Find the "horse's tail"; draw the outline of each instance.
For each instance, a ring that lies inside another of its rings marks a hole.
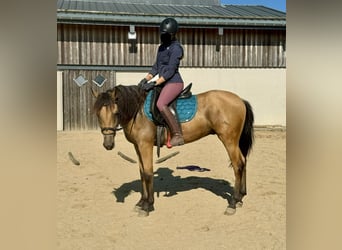
[[[249,153],[252,148],[253,143],[254,139],[254,130],[253,126],[254,120],[254,116],[252,108],[248,101],[244,100],[243,101],[246,107],[246,114],[245,121],[242,133],[240,138],[239,145],[241,151],[244,157],[246,157]]]

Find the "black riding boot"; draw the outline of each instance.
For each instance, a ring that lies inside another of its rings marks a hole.
[[[164,106],[162,109],[161,113],[168,125],[170,129],[171,133],[171,140],[170,142],[172,146],[179,146],[184,144],[184,140],[182,135],[182,131],[180,126],[178,122],[175,117],[167,106]]]

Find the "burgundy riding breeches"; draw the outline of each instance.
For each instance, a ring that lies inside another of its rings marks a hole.
[[[180,94],[183,89],[184,85],[184,83],[167,83],[162,89],[159,97],[157,103],[157,109],[158,107],[159,111],[162,111],[163,107],[169,104]]]

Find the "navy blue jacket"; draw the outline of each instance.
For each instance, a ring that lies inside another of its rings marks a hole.
[[[156,61],[152,67],[151,71],[149,73],[154,76],[159,74],[159,77],[164,77],[167,83],[183,83],[183,80],[178,70],[180,61],[183,57],[183,49],[181,45],[178,41],[172,41],[170,45],[168,46],[161,44],[158,49]]]

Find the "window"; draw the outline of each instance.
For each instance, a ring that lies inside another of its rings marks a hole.
[[[97,75],[95,79],[94,78],[93,83],[95,83],[98,87],[102,87],[103,85],[107,80],[106,78],[105,78],[101,75]]]
[[[81,75],[77,76],[79,77],[73,79],[74,82],[80,87],[89,81],[87,80]]]

